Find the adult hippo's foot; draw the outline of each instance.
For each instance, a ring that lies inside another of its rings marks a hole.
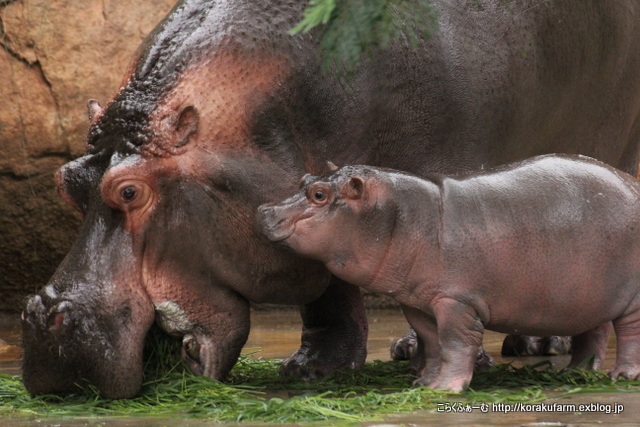
[[[300,349],[290,357],[284,361],[279,372],[284,375],[310,380],[326,376],[340,369],[359,368],[364,365],[366,357],[366,344],[368,332],[368,326],[364,306],[359,288],[332,277],[330,285],[322,296],[312,303],[304,306],[301,310],[303,329]]]
[[[503,343],[501,352],[502,356],[509,357],[543,356],[562,355],[571,353],[571,348],[572,338],[565,336],[538,337],[532,336],[514,335],[512,334],[506,337]]]
[[[391,358],[394,360],[411,360],[417,348],[417,339],[416,332],[411,328],[408,332],[392,345],[390,351]],[[495,366],[495,360],[487,353],[485,349],[481,346],[478,351],[474,367],[474,372],[478,372],[493,366]]]
[[[406,333],[391,346],[390,351],[390,355],[393,360],[410,360],[414,354],[417,348],[417,335],[414,329],[411,329]]]

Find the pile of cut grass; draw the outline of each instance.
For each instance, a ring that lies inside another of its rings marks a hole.
[[[179,343],[155,332],[150,342],[145,370],[146,381],[140,396],[134,399],[118,400],[104,400],[90,387],[65,396],[48,395],[31,398],[18,378],[0,374],[0,416],[23,416],[27,415],[67,417],[116,416],[174,416],[197,417],[220,421],[255,421],[288,423],[292,422],[337,421],[356,422],[379,419],[386,414],[437,409],[439,404],[457,402],[473,405],[484,403],[532,403],[548,399],[546,392],[551,391],[565,395],[584,392],[640,392],[640,381],[612,381],[604,373],[591,371],[555,372],[548,363],[517,368],[510,365],[501,365],[475,375],[469,391],[459,394],[410,387],[412,378],[405,373],[406,363],[377,361],[366,365],[362,370],[341,372],[329,378],[311,382],[282,378],[277,373],[279,362],[272,360],[255,360],[244,355],[233,370],[227,384],[192,375],[186,370],[177,356]]]

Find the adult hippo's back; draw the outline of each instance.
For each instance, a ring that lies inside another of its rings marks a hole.
[[[183,355],[193,372],[223,379],[235,362],[249,332],[249,301],[301,305],[304,324],[301,349],[284,364],[285,372],[310,378],[339,368],[362,366],[366,353],[366,321],[358,289],[330,276],[321,264],[281,251],[260,235],[253,223],[256,207],[291,193],[304,173],[324,173],[327,159],[337,164],[370,164],[422,174],[429,172],[452,173],[496,165],[547,152],[585,153],[636,175],[640,122],[640,1],[435,1],[440,27],[413,50],[400,41],[361,67],[352,79],[340,80],[319,70],[316,39],[312,35],[291,37],[286,32],[300,20],[306,1],[185,0],[178,4],[145,41],[131,65],[118,94],[103,108],[90,102],[91,125],[86,154],[62,168],[58,176],[62,196],[85,215],[79,238],[47,286],[28,302],[23,321],[25,386],[34,394],[61,391],[86,378],[106,397],[128,397],[138,393],[142,379],[142,350],[145,334],[155,320],[172,335],[183,337]]]

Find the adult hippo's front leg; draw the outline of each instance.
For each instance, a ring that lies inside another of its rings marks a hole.
[[[332,276],[330,285],[321,297],[315,301],[302,307],[301,314],[303,321],[303,327],[300,349],[285,361],[281,367],[281,373],[285,375],[307,379],[312,379],[325,376],[339,369],[358,368],[364,365],[366,357],[366,344],[368,332],[368,326],[363,302],[359,288]]]

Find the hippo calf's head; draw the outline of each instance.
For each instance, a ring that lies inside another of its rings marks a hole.
[[[268,239],[290,248],[300,255],[325,262],[335,262],[337,258],[350,256],[346,248],[350,246],[347,242],[353,235],[359,233],[368,214],[360,215],[366,211],[371,211],[370,204],[379,190],[371,178],[372,170],[366,167],[350,166],[338,170],[327,176],[304,175],[300,183],[300,190],[294,195],[279,203],[266,204],[259,207],[257,217],[258,226]]]

